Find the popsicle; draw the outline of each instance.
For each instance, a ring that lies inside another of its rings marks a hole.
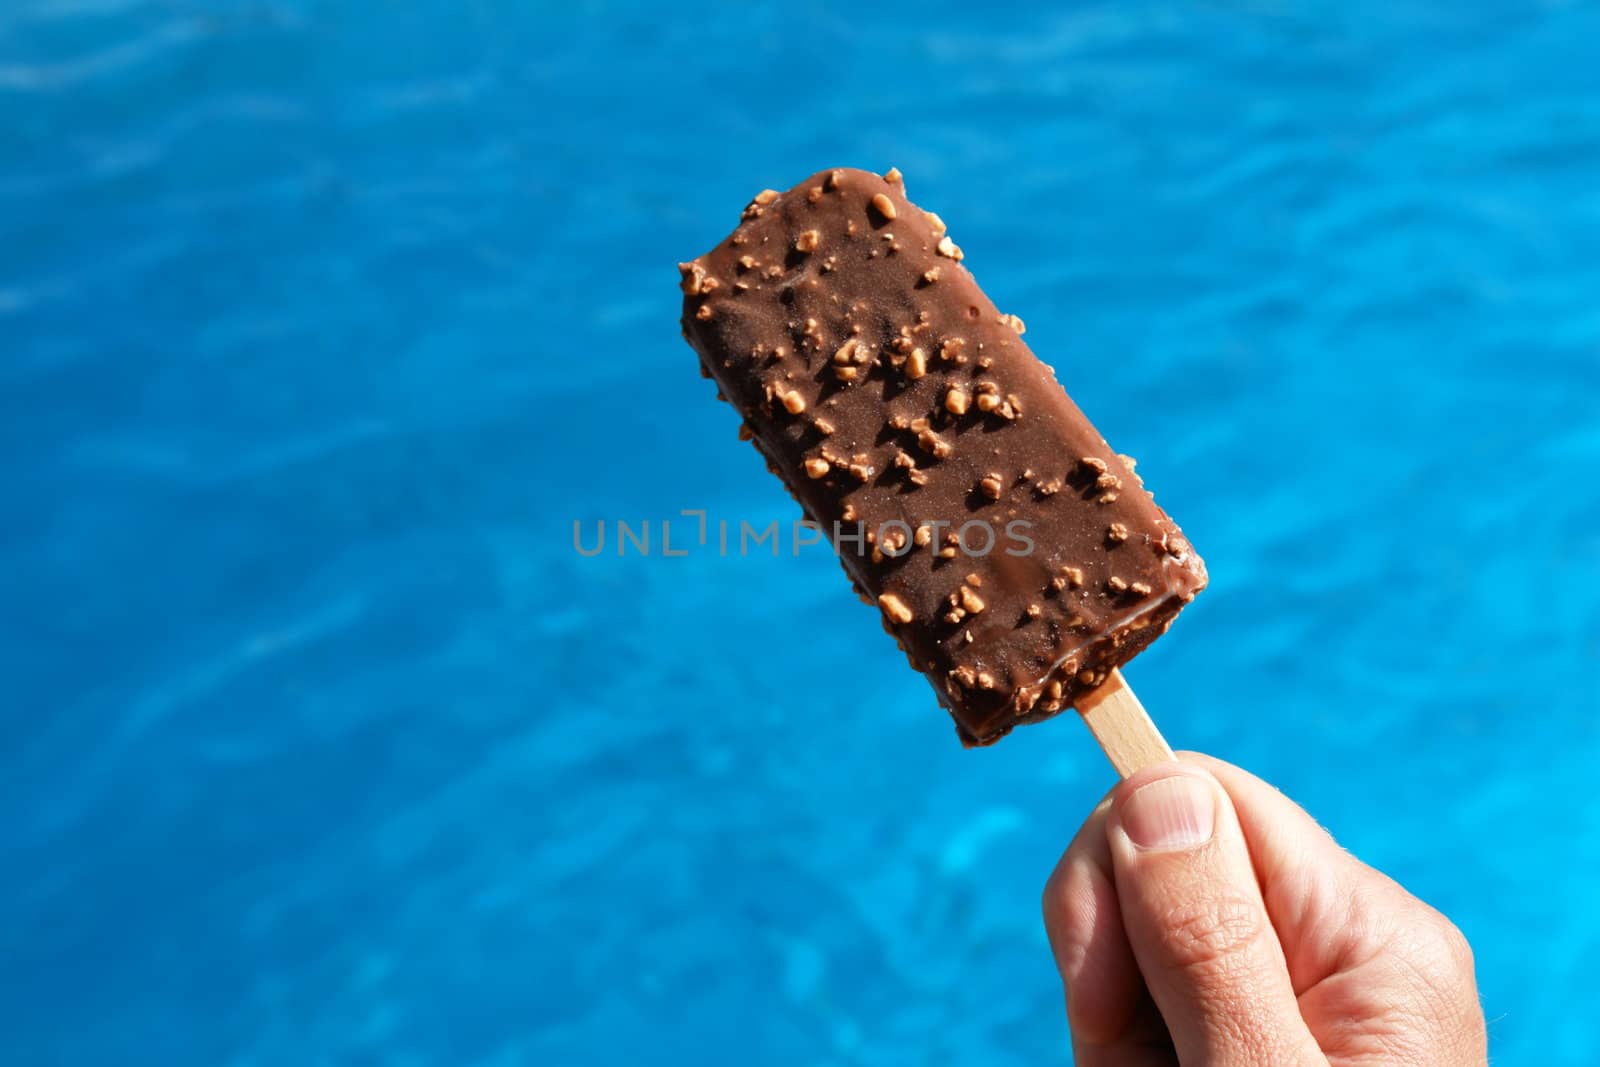
[[[1025,343],[1021,318],[1001,313],[981,291],[939,217],[910,203],[900,174],[836,169],[820,172],[784,193],[764,190],[747,206],[734,232],[701,258],[680,264],[684,335],[700,356],[703,371],[744,419],[740,435],[751,440],[805,511],[832,538],[845,571],[953,717],[959,737],[967,746],[992,744],[1019,724],[1040,721],[1076,705],[1122,774],[1171,754],[1117,670],[1161,634],[1207,582],[1202,560],[1144,487],[1131,458],[1114,452]]]

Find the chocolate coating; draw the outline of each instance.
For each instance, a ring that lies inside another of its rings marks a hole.
[[[820,172],[784,194],[764,191],[747,207],[738,229],[704,256],[681,265],[685,334],[723,395],[744,416],[747,433],[813,521],[849,535],[865,524],[867,543],[838,542],[841,561],[863,598],[876,605],[914,667],[928,675],[966,745],[993,743],[1020,723],[1041,720],[1070,706],[1162,633],[1206,583],[1205,565],[1143,486],[1129,460],[1114,453],[1021,338],[1022,322],[999,312],[974,282],[939,219],[908,202],[898,172],[882,177],[854,169]]]

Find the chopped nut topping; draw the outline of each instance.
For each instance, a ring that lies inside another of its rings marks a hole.
[[[1024,613],[1027,618],[1032,619],[1038,619],[1042,614],[1042,606],[1036,603],[1029,603],[1025,609]]]
[[[969,573],[965,578],[966,583],[974,587],[981,587],[983,583],[981,576],[975,573]]]
[[[846,339],[834,353],[832,359],[833,363],[842,365],[854,362],[858,351],[861,346],[859,340],[853,336]]]
[[[1149,583],[1140,581],[1132,583],[1129,587],[1132,592],[1141,596],[1148,596],[1154,591]]]
[[[938,240],[937,253],[959,262],[963,257],[962,251],[947,235]]]
[[[835,426],[830,420],[820,417],[814,419],[812,424],[817,431],[825,436],[832,435],[835,431]]]
[[[1126,454],[1118,454],[1118,458],[1130,472],[1136,470],[1137,462],[1134,457]]]
[[[1113,543],[1120,543],[1127,540],[1128,534],[1128,529],[1125,524],[1118,522],[1110,525],[1107,532],[1107,539]]]
[[[957,556],[957,550],[954,546],[942,548],[938,553],[939,558],[952,559]]]
[[[1120,478],[1108,471],[1099,475],[1096,482],[1097,486],[1102,489],[1120,489],[1122,485]]]
[[[1078,673],[1077,678],[1080,683],[1088,684],[1094,681],[1095,675],[1093,671],[1089,669],[1084,669]]]
[[[867,456],[856,456],[846,469],[852,476],[861,481],[866,481],[874,475],[876,469],[867,462]]]
[[[915,380],[924,377],[927,371],[927,358],[926,353],[921,347],[914,347],[907,360],[906,371],[908,378]]]
[[[696,319],[703,321],[709,320],[713,314],[710,304],[704,304],[697,309],[695,315]]]
[[[813,480],[825,477],[831,469],[830,463],[825,459],[818,457],[805,459],[804,468],[808,476]]]
[[[946,232],[946,226],[942,219],[935,213],[930,211],[924,211],[923,213],[931,228],[936,237],[942,237]]]
[[[918,445],[926,452],[940,459],[948,457],[953,450],[951,445],[930,429],[924,429],[918,433]]]
[[[800,233],[795,239],[794,246],[796,251],[808,254],[814,251],[820,244],[820,232],[815,229],[808,229]]]
[[[799,392],[793,390],[789,390],[780,394],[778,398],[786,411],[792,415],[801,414],[806,408],[806,402]]]
[[[1107,586],[1113,591],[1118,593],[1125,592],[1128,588],[1128,584],[1125,580],[1118,576],[1111,576],[1107,581]]]
[[[962,586],[960,590],[960,598],[961,606],[967,613],[975,615],[981,613],[987,605],[976,593],[966,586]]]
[[[896,167],[892,166],[884,175],[884,179],[891,184],[903,184],[903,176],[900,170]]]
[[[850,382],[856,380],[859,374],[859,369],[854,366],[834,366],[834,373],[837,379],[844,382]]]
[[[992,500],[998,500],[1004,487],[1001,478],[995,474],[990,474],[981,479],[979,483],[979,488],[983,495]]]
[[[879,606],[888,617],[895,623],[904,624],[911,622],[914,616],[911,610],[899,597],[892,593],[884,593],[878,597]]]
[[[951,386],[944,399],[944,407],[951,413],[959,416],[966,413],[968,405],[968,396],[959,386]]]
[[[757,218],[763,214],[763,209],[778,199],[780,195],[776,190],[766,189],[756,195],[744,210],[742,217],[747,220]]]
[[[1025,333],[1025,324],[1021,318],[1013,314],[1003,314],[998,318],[1001,323],[1012,327],[1019,336]]]
[[[897,216],[897,211],[893,201],[886,194],[878,193],[871,198],[870,204],[874,211],[882,218],[887,221],[893,221]]]
[[[741,269],[747,271],[755,267],[757,262],[753,256],[746,254],[739,258],[738,263]]]
[[[843,176],[842,170],[838,169],[833,169],[824,182],[824,186],[828,191],[837,188]]]
[[[1099,473],[1107,473],[1108,467],[1105,461],[1097,457],[1091,456],[1085,456],[1080,459],[1081,464]]]
[[[990,672],[984,671],[980,671],[977,675],[977,684],[980,689],[989,690],[993,689],[996,683],[994,676]]]
[[[949,338],[940,347],[940,358],[947,361],[960,361],[966,344],[964,338]]]
[[[1114,503],[1119,498],[1119,494],[1114,491],[1106,491],[1097,497],[1097,503],[1104,505]]]
[[[919,525],[915,531],[914,536],[914,545],[925,547],[932,542],[932,532],[931,527],[924,525]]]
[[[1071,586],[1075,588],[1083,586],[1084,576],[1083,570],[1079,567],[1067,565],[1061,568],[1061,572]]]
[[[939,280],[941,272],[939,268],[936,266],[925,271],[922,276],[925,283],[932,284]]]
[[[816,203],[821,200],[824,191],[822,186],[818,185],[809,188],[807,194],[807,198],[810,203]]]
[[[681,276],[680,287],[686,295],[699,295],[704,292],[704,283],[708,276],[703,266],[697,261],[678,263]]]

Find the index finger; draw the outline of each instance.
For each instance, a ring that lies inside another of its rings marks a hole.
[[[1168,1067],[1175,1063],[1168,1035],[1141,978],[1122,922],[1105,830],[1110,801],[1109,793],[1093,810],[1061,858],[1047,882],[1043,898],[1044,923],[1063,984],[1076,1061],[1082,1067]]]

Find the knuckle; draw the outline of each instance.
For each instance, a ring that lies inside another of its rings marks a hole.
[[[1473,990],[1456,975],[1432,971],[1420,959],[1402,959],[1392,968],[1393,978],[1388,984],[1387,1000],[1374,1025],[1376,1036],[1384,1041],[1395,1062],[1429,1062],[1426,1058],[1416,1058],[1428,1049],[1464,1051],[1482,1043],[1482,1019]]]
[[[1263,934],[1264,921],[1260,905],[1241,896],[1224,896],[1185,902],[1168,911],[1163,918],[1162,932],[1171,960],[1177,967],[1198,977],[1228,975],[1237,971]]]
[[[1093,882],[1086,862],[1068,854],[1046,880],[1041,903],[1045,928],[1053,942],[1086,937],[1085,929],[1093,925],[1095,912]]]
[[[1470,974],[1475,970],[1474,953],[1468,940],[1459,928],[1441,915],[1440,918],[1443,925],[1442,935],[1445,941],[1446,954],[1458,970]]]
[[[1047,878],[1042,893],[1041,907],[1047,927],[1055,920],[1061,920],[1068,910],[1067,905],[1069,894],[1070,874],[1073,868],[1086,863],[1092,863],[1093,842],[1104,843],[1104,823],[1110,804],[1109,792],[1090,812]]]
[[[1472,950],[1462,932],[1439,912],[1423,904],[1391,942],[1385,960],[1391,972],[1392,1006],[1398,1016],[1409,1019],[1411,1027],[1419,1032],[1434,1034],[1438,1042],[1471,1044],[1481,1036],[1482,1017],[1477,998]]]
[[[1472,948],[1459,928],[1440,912],[1426,905],[1421,905],[1421,913],[1413,926],[1409,940],[1417,963],[1429,972],[1442,977],[1456,977],[1473,974],[1474,960]]]
[[[1065,881],[1065,861],[1063,860],[1051,873],[1046,880],[1041,894],[1041,910],[1047,927],[1052,926],[1060,917],[1064,909]]]

